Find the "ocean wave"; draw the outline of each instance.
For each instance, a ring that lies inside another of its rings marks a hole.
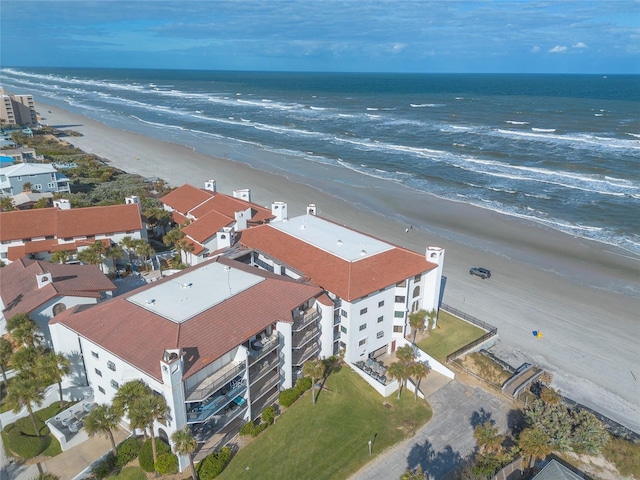
[[[551,133],[556,132],[556,129],[548,128],[550,129],[540,128],[536,128],[534,127],[530,129],[534,132],[545,133]]]
[[[446,105],[444,104],[427,103],[421,104],[412,104],[411,102],[410,106],[414,108],[421,108],[432,107],[430,108],[439,107],[443,107]]]
[[[529,123],[530,122],[522,121],[514,121],[508,120],[504,123],[515,125],[528,125]]]
[[[512,130],[497,129],[495,132],[500,135],[513,136],[542,141],[565,142],[569,142],[580,148],[591,148],[593,145],[601,148],[640,150],[640,142],[635,140],[629,140],[606,137],[602,137],[586,134],[563,135],[541,132],[531,132]]]

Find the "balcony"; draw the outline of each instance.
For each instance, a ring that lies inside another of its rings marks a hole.
[[[316,309],[312,308],[302,312],[294,315],[294,323],[292,329],[293,332],[301,331],[309,325],[319,319],[320,315]]]
[[[220,391],[220,394],[211,397],[205,402],[190,405],[187,409],[187,423],[197,423],[205,421],[210,421],[211,417],[221,411],[226,410],[228,406],[235,402],[236,404],[241,401],[244,403],[244,399],[241,396],[245,393],[247,388],[244,380],[239,380],[229,385],[229,391],[226,387]]]
[[[278,334],[274,332],[271,336],[264,339],[256,340],[250,342],[249,355],[250,364],[254,364],[258,361],[263,358],[272,351],[278,346]]]
[[[262,380],[251,385],[250,392],[252,404],[266,393],[271,390],[279,384],[280,379],[277,373],[270,376],[265,376]]]
[[[242,398],[242,404],[234,403],[230,404],[226,410],[218,415],[209,418],[209,419],[205,424],[192,426],[192,431],[193,435],[200,444],[205,442],[235,419],[245,415],[248,409],[246,402]]]
[[[253,365],[250,369],[249,374],[250,382],[252,383],[258,380],[268,372],[279,366],[280,360],[277,354],[273,353],[260,362]]]
[[[316,343],[311,343],[302,349],[295,350],[293,353],[292,364],[295,366],[299,366],[312,357],[318,353],[319,353],[320,349],[319,345]]]
[[[186,402],[197,402],[202,401],[219,389],[225,384],[229,382],[235,377],[241,375],[244,371],[246,367],[246,362],[231,362],[220,369],[213,374],[206,378],[186,394]]]
[[[307,331],[297,332],[292,335],[292,344],[294,349],[298,349],[303,347],[306,344],[312,341],[319,336],[320,332],[319,327],[315,326]]]

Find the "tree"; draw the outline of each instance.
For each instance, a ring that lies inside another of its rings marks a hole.
[[[425,320],[427,313],[425,310],[418,310],[420,311],[413,312],[408,315],[409,323],[413,333],[413,338],[412,342],[415,343],[416,337],[418,332],[423,332],[425,328]]]
[[[107,251],[107,256],[112,260],[113,264],[114,270],[117,270],[117,260],[125,256],[125,251],[120,245],[113,243]]]
[[[12,380],[10,388],[5,399],[6,404],[14,413],[18,413],[24,406],[26,407],[32,422],[36,436],[41,437],[35,416],[32,408],[33,404],[40,406],[44,400],[44,389],[39,379],[25,372],[19,371]]]
[[[127,252],[129,260],[129,264],[133,266],[132,257],[132,252],[135,251],[136,240],[134,239],[130,236],[126,236],[121,239],[120,244],[125,251]]]
[[[10,341],[3,337],[0,337],[0,370],[2,374],[4,384],[6,389],[8,387],[8,383],[6,375],[6,372],[8,369],[13,352],[13,346]]]
[[[415,351],[411,345],[407,345],[396,350],[396,356],[403,364],[407,365],[415,361],[416,357]]]
[[[135,250],[138,255],[143,257],[146,271],[148,268],[148,263],[147,263],[151,256],[155,254],[155,251],[147,241],[141,239],[137,241],[135,246]]]
[[[473,434],[481,454],[487,453],[494,454],[498,453],[502,448],[502,444],[504,440],[504,436],[499,434],[499,430],[496,426],[492,425],[490,421],[486,421],[485,423],[476,427]]]
[[[90,437],[98,433],[104,433],[106,437],[110,440],[113,454],[117,456],[117,449],[113,434],[113,430],[118,427],[121,416],[115,407],[104,404],[99,404],[84,418],[84,427]]]
[[[117,391],[113,399],[113,406],[121,416],[128,412],[132,405],[135,403],[136,399],[148,394],[150,389],[145,383],[140,380],[132,380],[121,385]],[[146,430],[144,433],[146,439]]]
[[[570,447],[572,423],[569,411],[564,404],[554,404],[546,403],[538,399],[528,404],[524,411],[525,420],[529,426],[535,426],[543,431],[550,438],[550,444],[554,450],[567,451]]]
[[[163,396],[155,394],[149,390],[148,395],[138,399],[134,404],[133,412],[138,421],[143,423],[150,430],[154,465],[157,460],[157,451],[155,437],[153,429],[153,425],[156,420],[160,420],[165,418],[168,412],[168,407]]]
[[[50,206],[50,200],[47,198],[41,198],[37,201],[36,201],[32,207],[32,209],[36,209],[49,208]]]
[[[430,329],[434,328],[437,318],[437,312],[434,308],[426,313],[426,316],[428,320],[426,324],[426,330],[428,334]]]
[[[414,361],[409,366],[409,372],[415,383],[415,392],[414,401],[417,401],[417,397],[420,384],[421,380],[427,376],[430,373],[431,369],[426,363],[422,362]]]
[[[15,369],[25,373],[38,379],[37,365],[39,359],[42,354],[42,349],[29,346],[24,347],[20,348],[14,352],[11,358],[11,363]]]
[[[11,197],[0,197],[0,211],[7,212],[16,210],[16,208]]]
[[[69,375],[71,372],[71,365],[69,359],[62,354],[51,351],[44,355],[39,357],[37,368],[38,368],[38,375],[43,381],[46,386],[56,382],[58,384],[60,400],[60,408],[63,408],[63,399],[62,380],[65,375]]]
[[[85,264],[92,265],[100,265],[102,262],[102,258],[99,253],[90,247],[78,252],[77,257],[78,260]]]
[[[409,369],[407,365],[400,361],[390,364],[387,371],[388,375],[392,378],[398,380],[399,384],[398,395],[398,399],[400,398],[401,392],[405,384],[406,380],[410,375]]]
[[[65,250],[60,250],[62,251],[57,251],[52,254],[51,258],[51,262],[56,263],[65,264],[70,258],[70,254],[69,252]]]
[[[193,480],[198,480],[198,479],[193,460],[193,454],[197,448],[198,444],[197,440],[193,436],[190,427],[186,426],[182,429],[176,431],[172,434],[171,438],[174,443],[174,450],[177,455],[188,455]]]
[[[38,325],[25,313],[20,313],[10,317],[7,321],[6,327],[13,339],[20,344],[30,346],[36,348],[41,344],[41,340],[38,335],[39,329]]]
[[[421,466],[419,464],[418,467],[413,472],[409,469],[406,470],[401,476],[399,480],[427,480],[427,476],[426,475],[423,471]]]
[[[518,442],[518,445],[524,455],[529,457],[529,469],[535,464],[535,459],[543,459],[553,451],[553,447],[551,445],[551,440],[547,434],[542,429],[535,425],[534,427],[523,430],[520,435]]]
[[[23,185],[22,191],[24,192],[28,192],[32,191],[32,186],[31,182],[25,182]]]
[[[590,412],[583,410],[577,410],[571,412],[573,428],[571,436],[571,448],[578,453],[587,453],[593,455],[599,454],[601,450],[608,442],[610,437],[607,431],[601,422]]]
[[[308,361],[303,364],[303,374],[310,377],[312,381],[312,403],[316,404],[316,393],[315,395],[316,382],[325,376],[326,370],[325,364],[319,359],[315,359],[317,360]]]

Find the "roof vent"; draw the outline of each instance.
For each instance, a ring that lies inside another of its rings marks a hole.
[[[337,240],[337,245],[340,246],[343,244],[343,241],[340,239]]]
[[[147,305],[154,305],[156,301],[155,299],[148,299],[146,302]]]
[[[185,289],[186,288],[191,288],[192,284],[193,283],[183,283],[181,286],[181,288]]]
[[[363,256],[367,255],[367,251],[363,249],[360,251],[360,255]]]

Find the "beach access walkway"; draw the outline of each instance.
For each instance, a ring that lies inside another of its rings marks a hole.
[[[454,472],[475,449],[476,443],[473,437],[473,431],[475,427],[487,421],[493,422],[502,431],[507,431],[511,417],[510,412],[516,408],[508,398],[490,393],[482,388],[452,380],[426,398],[433,409],[433,418],[412,437],[382,453],[352,476],[349,480],[371,480],[399,478],[407,469],[414,470],[419,464],[429,478],[445,479],[451,478]]]

